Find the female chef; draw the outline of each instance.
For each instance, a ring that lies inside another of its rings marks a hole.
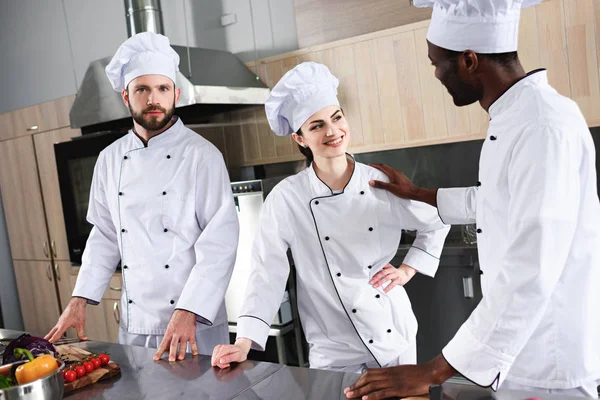
[[[265,106],[271,129],[279,136],[291,135],[311,164],[303,171],[282,181],[270,193],[264,204],[252,252],[252,269],[237,329],[237,339],[234,345],[217,345],[213,352],[213,365],[225,369],[233,362],[245,361],[250,348],[264,351],[270,326],[280,306],[289,273],[287,250],[291,249],[297,274],[298,308],[306,339],[310,346],[310,367],[361,373],[364,368],[416,363],[416,342],[417,322],[403,286],[417,271],[432,277],[437,269],[443,244],[449,228],[441,222],[435,208],[418,202],[402,200],[387,192],[374,190],[369,185],[370,180],[386,178],[380,171],[355,161],[346,151],[351,139],[351,131],[337,98],[338,81],[324,65],[306,61],[286,73],[273,89]],[[398,270],[388,263],[397,253],[402,229],[418,231],[416,239]]]

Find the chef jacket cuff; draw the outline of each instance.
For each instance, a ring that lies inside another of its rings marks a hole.
[[[464,323],[454,337],[446,346],[441,353],[450,365],[463,376],[474,383],[482,387],[489,387],[493,390],[496,391],[506,377],[510,368],[514,361],[514,357],[499,352],[487,346],[476,338],[467,327]]]
[[[434,277],[438,267],[440,259],[436,257],[425,250],[415,246],[412,246],[408,251],[403,261],[403,263],[408,265],[416,270],[420,273],[432,277]]]
[[[105,287],[101,287],[97,282],[93,282],[90,284],[87,283],[92,280],[93,280],[94,276],[79,276],[76,282],[72,295],[72,297],[76,297],[83,298],[87,300],[87,304],[95,305],[99,304],[102,298]]]
[[[87,300],[87,304],[91,305],[95,305],[94,306],[99,304],[99,302],[82,296],[79,296],[73,295],[72,298],[81,298]]]
[[[205,280],[199,285],[194,287],[186,285],[180,297],[177,302],[175,309],[181,309],[196,314],[196,318],[197,322],[210,326],[212,326],[215,320],[222,303],[221,301],[216,300],[213,294],[218,292],[217,287],[207,280]],[[201,293],[206,295],[201,296],[197,295]]]
[[[447,188],[445,189],[438,189],[436,195],[437,207],[439,216],[443,223],[447,225],[458,225],[470,223],[471,216],[469,212],[468,195],[466,188]]]
[[[239,316],[237,324],[237,338],[246,338],[252,340],[252,349],[261,351],[265,351],[266,341],[267,341],[270,329],[270,325],[260,318],[252,316]]]

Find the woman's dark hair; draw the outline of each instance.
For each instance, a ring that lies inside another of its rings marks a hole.
[[[298,144],[299,151],[304,155],[307,160],[307,164],[311,164],[313,162],[314,158],[313,154],[310,148],[301,146],[302,145]],[[301,128],[295,133],[299,136],[303,135]]]

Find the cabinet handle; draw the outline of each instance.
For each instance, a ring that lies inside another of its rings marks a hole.
[[[114,318],[117,323],[120,323],[120,316],[119,303],[115,301],[113,307],[113,314]]]
[[[30,126],[28,129],[27,127],[27,131],[35,131],[39,129],[40,128],[36,125],[34,125]]]
[[[53,256],[55,259],[58,258],[57,255],[56,245],[55,241],[52,241],[51,243],[51,247]]]
[[[51,280],[52,282],[52,269],[51,264],[48,264],[47,267],[47,276],[50,282]]]
[[[48,243],[45,241],[44,240],[43,246],[43,250],[45,257],[49,257],[48,248]]]
[[[59,281],[61,280],[60,271],[58,264],[55,264],[54,268],[57,279]]]
[[[109,286],[110,289],[116,291],[120,291],[123,289],[120,287],[115,287]]]
[[[468,276],[470,277],[463,277],[463,287],[464,297],[467,298],[473,298],[474,296],[473,281],[472,277]]]

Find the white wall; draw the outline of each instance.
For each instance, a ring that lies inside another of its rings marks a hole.
[[[0,0],[0,84],[2,88],[0,99],[0,113],[10,111],[75,93],[91,61],[113,54],[117,48],[127,37],[124,0]],[[298,49],[293,0],[161,0],[165,33],[174,44],[230,51],[245,61]],[[222,14],[236,14],[237,21],[234,25],[221,26]],[[254,50],[254,35],[256,39],[257,55]],[[253,18],[250,11],[251,1]]]
[[[76,88],[65,19],[61,0],[0,0],[0,112],[12,110],[75,93]]]
[[[222,0],[224,14],[235,13],[237,17],[237,23],[224,28],[227,40],[227,50],[235,54],[244,61],[248,61],[298,49],[295,17],[293,0]],[[254,50],[256,40],[256,55]]]
[[[68,31],[71,43],[73,56],[73,64],[78,88],[88,67],[91,61],[114,54],[118,47],[127,37],[127,32],[124,3],[122,0],[93,0],[63,0],[68,24]]]

